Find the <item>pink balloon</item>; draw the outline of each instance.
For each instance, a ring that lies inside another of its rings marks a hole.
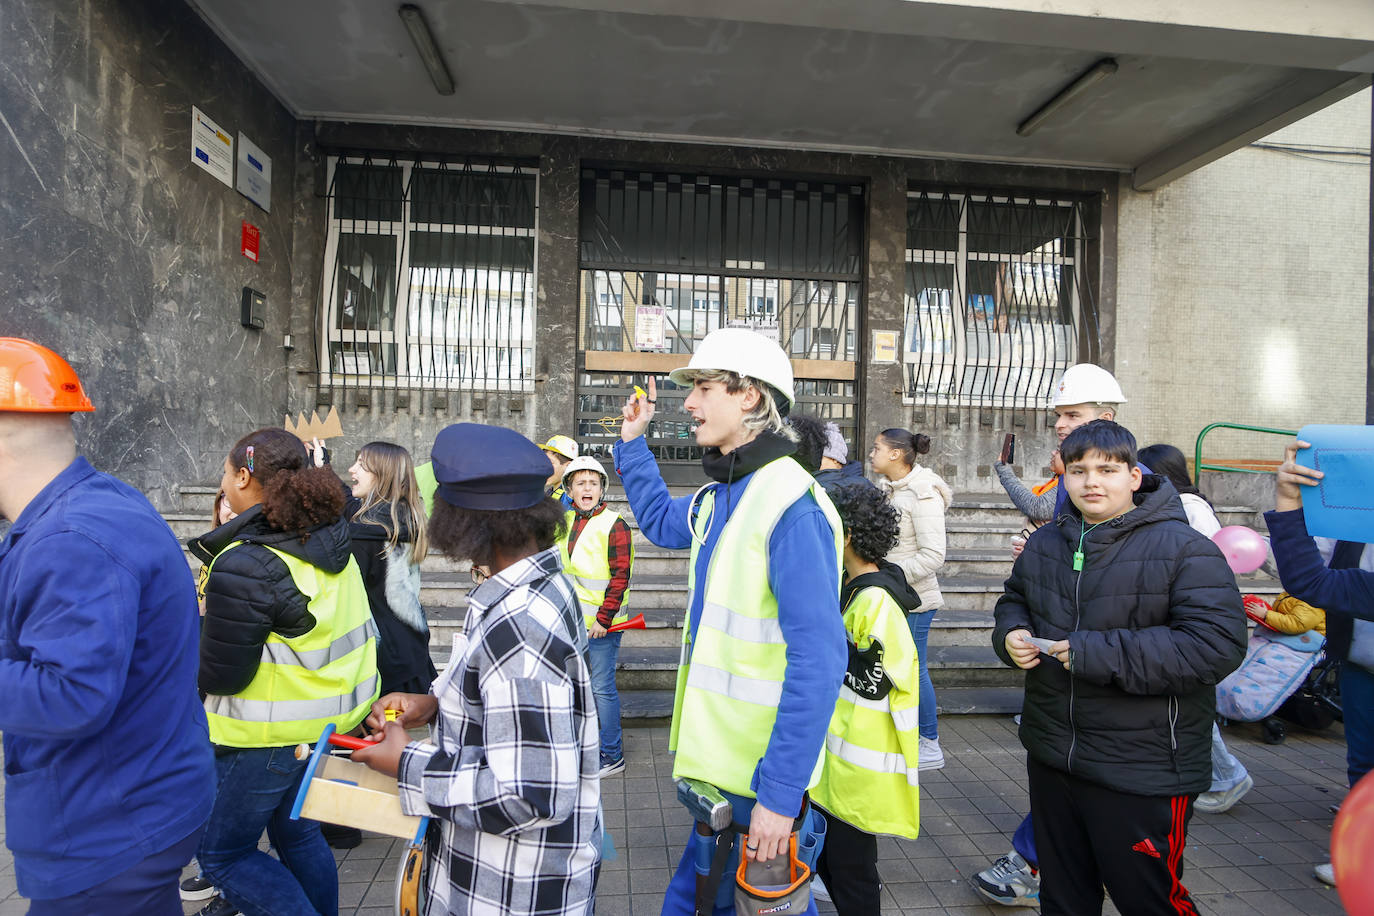
[[[1263,537],[1253,530],[1244,526],[1228,526],[1220,529],[1212,536],[1212,540],[1222,551],[1231,570],[1237,575],[1252,572],[1262,566],[1268,555],[1268,547]]]

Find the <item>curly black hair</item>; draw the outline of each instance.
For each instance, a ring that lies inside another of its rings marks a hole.
[[[825,421],[814,415],[794,412],[787,418],[787,422],[798,435],[798,443],[794,458],[810,473],[814,475],[819,470],[827,440],[825,430]]]
[[[305,540],[310,529],[338,520],[344,510],[346,499],[338,477],[330,468],[313,466],[302,441],[293,434],[278,426],[257,429],[243,437],[231,449],[228,459],[234,469],[248,468],[250,475],[261,485],[263,514],[270,527],[296,534]]]
[[[849,547],[864,561],[874,563],[883,558],[896,546],[899,536],[899,516],[896,509],[882,492],[875,487],[858,484],[836,484],[826,489],[840,516],[845,532],[850,538]]]
[[[530,507],[517,510],[479,510],[454,507],[440,497],[434,500],[428,526],[430,544],[452,560],[470,560],[477,565],[488,565],[495,553],[510,554],[525,550],[533,543],[536,550],[547,550],[562,536],[565,525],[565,511],[558,501],[547,497]]]

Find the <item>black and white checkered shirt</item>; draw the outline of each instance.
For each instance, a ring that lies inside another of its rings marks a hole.
[[[431,858],[428,913],[552,916],[556,914],[591,914],[602,833],[599,814],[599,731],[590,679],[585,660],[586,637],[579,606],[554,548],[515,563],[471,592],[463,634],[456,637],[450,665],[431,688],[439,703],[432,745],[411,743],[404,751],[398,776],[404,812],[436,816],[441,827],[441,850]]]

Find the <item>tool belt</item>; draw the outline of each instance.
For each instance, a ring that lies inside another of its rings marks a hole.
[[[794,821],[788,850],[780,866],[765,866],[747,861],[742,851],[736,875],[735,903],[737,916],[764,916],[771,913],[804,913],[809,901],[812,870],[797,858],[798,838],[797,833],[804,825],[810,810],[809,796],[804,796],[801,811]],[[695,916],[710,916],[737,836],[748,838],[748,828],[733,820],[725,829],[715,830],[708,824],[696,822],[697,843],[713,844],[709,871],[704,874],[697,872]],[[768,878],[775,867],[787,874],[788,882],[780,886]],[[760,885],[748,883],[757,880]],[[793,902],[799,900],[799,907]]]

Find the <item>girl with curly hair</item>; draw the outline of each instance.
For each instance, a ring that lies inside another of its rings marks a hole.
[[[204,873],[231,905],[245,913],[337,914],[337,865],[317,822],[289,817],[306,763],[293,756],[296,744],[317,740],[326,723],[345,733],[359,726],[379,692],[375,633],[361,576],[349,550],[348,522],[342,516],[345,496],[332,470],[314,467],[301,440],[281,428],[263,428],[240,439],[227,456],[220,485],[235,518],[190,543],[191,551],[208,566],[198,679],[216,752],[217,795],[196,857]],[[264,829],[278,855],[273,858],[257,848]]]
[[[871,916],[881,911],[880,879],[877,869],[877,833],[914,839],[918,832],[918,730],[919,671],[916,647],[905,616],[921,604],[900,567],[883,559],[899,540],[899,513],[877,488],[839,485],[827,490],[844,526],[844,580],[840,600],[848,643],[848,664],[826,739],[826,758],[820,783],[812,792],[813,801],[826,812],[829,832],[816,867],[840,916]]]

